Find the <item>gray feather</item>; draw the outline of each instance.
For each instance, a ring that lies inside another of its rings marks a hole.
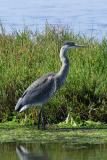
[[[16,105],[15,110],[18,110],[18,108],[20,108],[19,111],[22,107],[26,105],[41,104],[41,105],[45,103],[50,97],[54,92],[55,85],[55,81],[54,77],[55,75],[54,73],[50,73],[50,74],[45,75],[41,77],[32,83],[25,91],[22,96],[19,100]]]

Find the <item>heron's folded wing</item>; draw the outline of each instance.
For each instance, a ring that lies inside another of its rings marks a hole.
[[[30,103],[34,103],[35,99],[37,99],[39,103],[40,100],[41,102],[41,100],[51,96],[51,95],[54,91],[55,84],[54,79],[54,74],[49,74],[44,76],[43,76],[31,84],[27,89],[22,96],[22,97],[24,101],[25,102],[29,104]]]

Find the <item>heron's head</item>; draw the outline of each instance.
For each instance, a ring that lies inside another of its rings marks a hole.
[[[62,47],[66,49],[72,48],[76,48],[85,47],[84,45],[79,45],[75,43],[70,41],[66,41],[66,43],[65,41]]]

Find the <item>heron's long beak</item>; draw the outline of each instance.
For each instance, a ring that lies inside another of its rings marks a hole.
[[[77,48],[82,47],[87,47],[85,45],[81,45],[75,44],[76,49]]]

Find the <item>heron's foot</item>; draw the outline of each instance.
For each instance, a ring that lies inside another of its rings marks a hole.
[[[41,123],[41,119],[39,119],[38,122],[38,129],[39,131],[42,127],[43,129],[43,124]]]
[[[45,124],[41,124],[41,126],[39,122],[38,125],[38,130],[40,130],[40,126],[42,130],[46,130]]]
[[[38,131],[40,128],[40,124],[38,122]]]
[[[46,127],[44,122],[42,125],[42,129],[45,130],[46,130]]]

